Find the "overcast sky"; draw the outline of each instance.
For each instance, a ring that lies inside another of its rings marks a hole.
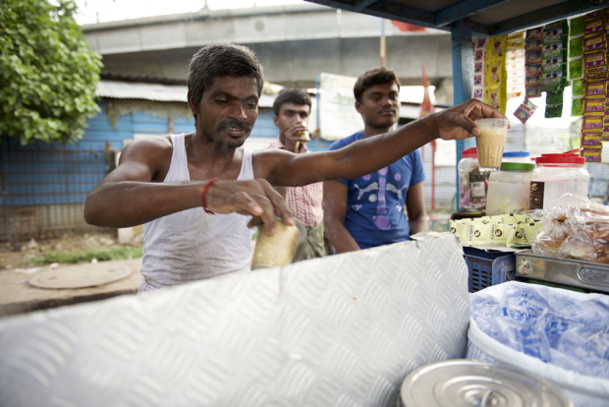
[[[130,19],[160,15],[178,14],[198,11],[206,5],[212,10],[288,4],[302,3],[305,0],[75,0],[79,10],[76,20],[79,24],[92,24],[98,22],[103,22]]]

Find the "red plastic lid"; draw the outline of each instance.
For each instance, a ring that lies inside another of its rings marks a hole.
[[[536,158],[536,164],[576,164],[581,165],[585,164],[585,158],[580,156],[579,151],[582,149],[576,149],[563,153],[547,154],[543,154],[539,157]]]
[[[462,151],[461,156],[463,158],[477,158],[477,149],[476,147],[472,147]]]

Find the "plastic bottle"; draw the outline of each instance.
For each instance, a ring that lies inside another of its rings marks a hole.
[[[499,171],[493,172],[489,175],[486,206],[486,214],[491,215],[517,213],[529,209],[529,196],[531,177],[532,172],[535,168],[535,164],[531,163],[503,162]]]
[[[485,209],[488,172],[480,172],[479,167],[476,146],[462,151],[461,158],[458,164],[459,184],[459,205],[462,211],[481,211]]]
[[[565,193],[570,193],[584,197],[588,194],[589,172],[584,167],[585,159],[579,155],[579,150],[573,150],[565,153],[553,154],[544,154],[536,158],[537,168],[531,173],[530,202],[530,209],[547,209],[553,207]]]

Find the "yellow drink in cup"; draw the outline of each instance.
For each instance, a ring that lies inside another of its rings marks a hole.
[[[476,123],[480,130],[480,134],[476,138],[476,145],[480,171],[494,171],[500,169],[503,154],[508,125],[508,119],[497,119],[491,118],[477,120]]]
[[[302,234],[306,232],[299,227],[299,225],[291,226],[286,225],[285,223],[278,219],[275,228],[275,232],[272,236],[268,234],[264,225],[259,228],[259,232],[253,255],[251,269],[254,270],[262,268],[267,268],[279,266],[284,266],[291,263],[302,237]]]

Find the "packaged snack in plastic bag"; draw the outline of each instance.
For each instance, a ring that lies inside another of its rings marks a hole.
[[[542,225],[532,245],[533,252],[539,255],[602,263],[609,263],[609,207],[589,200],[589,199],[571,194],[564,194],[556,205],[543,211],[541,215]]]

